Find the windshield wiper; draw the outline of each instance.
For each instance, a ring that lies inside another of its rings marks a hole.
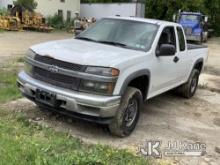
[[[95,40],[90,38],[84,37],[77,37],[74,39],[77,39],[89,41],[98,42]]]
[[[96,41],[99,43],[107,44],[116,46],[125,47],[129,47],[127,45],[122,43],[111,41]]]
[[[74,39],[77,39],[89,41],[100,43],[111,45],[115,46],[124,47],[122,48],[136,49],[134,48],[133,48],[125,44],[119,42],[109,41],[104,41],[100,40],[99,42],[99,40],[95,40],[90,38],[84,37],[77,37]]]

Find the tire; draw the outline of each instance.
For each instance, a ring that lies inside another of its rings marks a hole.
[[[184,84],[176,89],[177,93],[178,93],[184,97],[189,99],[190,98],[194,96],[196,92],[198,84],[200,72],[196,69],[192,69],[194,70],[192,71],[190,76],[188,82]]]
[[[140,90],[136,88],[130,87],[128,87],[124,95],[123,95],[121,104],[114,118],[110,124],[108,126],[111,133],[112,134],[121,137],[129,136],[133,131],[134,130],[139,118],[140,108],[141,110],[143,99],[142,94]]]
[[[200,38],[201,39],[197,42],[200,44],[204,43],[203,42],[203,35],[201,33]]]
[[[204,40],[204,43],[207,43],[208,42],[208,38],[207,36]]]

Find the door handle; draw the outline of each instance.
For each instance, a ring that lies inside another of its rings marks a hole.
[[[179,59],[176,55],[173,60],[176,64],[179,60]]]

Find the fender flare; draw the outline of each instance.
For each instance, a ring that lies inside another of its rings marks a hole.
[[[200,59],[197,59],[193,66],[192,70],[193,70],[198,63],[202,62],[203,65],[202,68],[204,67],[204,59],[202,58],[198,58]],[[192,72],[193,71],[191,71],[191,72]]]
[[[131,81],[141,76],[148,76],[148,82],[149,80],[148,84],[145,85],[148,85],[146,91],[146,98],[143,99],[146,100],[149,89],[150,83],[151,74],[149,69],[143,69],[138,71],[137,71],[130,74],[124,81],[121,88],[120,93],[121,96],[124,94],[126,89]]]
[[[192,68],[189,76],[188,77],[188,81],[190,77],[190,75],[191,75],[193,70],[198,63],[202,62],[204,67],[204,59],[202,58],[200,58],[196,60]]]

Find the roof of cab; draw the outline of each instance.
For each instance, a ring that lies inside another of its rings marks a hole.
[[[198,12],[181,12],[181,14],[190,15],[204,15],[202,13]]]
[[[137,21],[149,23],[159,25],[164,25],[168,26],[166,25],[172,26],[176,26],[178,25],[179,27],[179,24],[172,22],[165,21],[161,20],[151,19],[144,18],[132,17],[125,17],[115,16],[113,17],[104,17],[106,18],[117,19],[126,20]]]

